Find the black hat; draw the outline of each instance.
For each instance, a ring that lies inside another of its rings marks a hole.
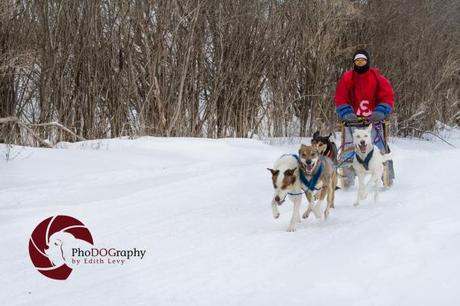
[[[365,49],[359,49],[354,52],[352,59],[353,63],[357,58],[364,58],[367,60],[367,64],[364,66],[359,67],[355,65],[354,66],[354,70],[358,73],[363,73],[368,71],[370,67],[370,59],[369,52]]]
[[[353,55],[352,61],[354,61],[358,55],[358,59],[360,57],[363,57],[359,55],[364,55],[364,56],[368,62],[370,62],[370,58],[369,53],[366,49],[359,49],[355,51]]]

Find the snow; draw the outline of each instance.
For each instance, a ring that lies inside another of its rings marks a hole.
[[[326,222],[311,218],[303,221],[294,233],[286,232],[293,206],[288,201],[280,207],[281,217],[277,221],[272,218],[270,205],[272,193],[270,174],[267,170],[281,154],[296,152],[300,143],[270,145],[259,140],[237,139],[159,138],[145,137],[134,140],[124,139],[98,140],[71,144],[62,142],[57,149],[26,148],[14,147],[15,158],[9,161],[0,160],[0,272],[0,305],[248,305],[459,305],[460,254],[460,208],[458,197],[459,150],[434,139],[430,141],[393,138],[391,145],[397,179],[393,188],[380,194],[379,202],[373,203],[370,197],[357,208],[352,205],[356,190],[336,193],[336,207]],[[77,267],[66,281],[57,281],[46,278],[35,270],[28,255],[28,240],[35,226],[47,217],[59,214],[70,215],[82,221],[89,229],[98,247],[110,246],[147,249],[145,257],[122,266],[90,265]],[[449,141],[460,147],[460,133],[452,130]],[[302,210],[307,208],[304,198]]]

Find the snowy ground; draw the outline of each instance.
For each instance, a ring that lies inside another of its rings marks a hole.
[[[397,178],[394,188],[381,194],[378,204],[367,199],[358,209],[352,206],[355,192],[337,191],[336,206],[327,222],[310,219],[302,222],[295,233],[286,232],[292,205],[287,202],[282,206],[280,220],[272,219],[270,205],[272,189],[268,167],[283,153],[296,152],[298,145],[269,145],[259,141],[242,139],[213,140],[184,138],[143,138],[135,140],[108,140],[62,145],[60,149],[14,148],[12,154],[20,154],[10,161],[0,160],[0,305],[177,305],[460,305],[460,211],[459,194],[460,152],[439,141],[393,139],[391,143]],[[97,245],[147,249],[146,257],[123,266],[94,265],[78,267],[65,282],[47,279],[36,271],[29,258],[28,243],[31,232],[40,221],[55,214],[70,215],[82,221],[90,230]],[[450,140],[460,148],[460,136]]]

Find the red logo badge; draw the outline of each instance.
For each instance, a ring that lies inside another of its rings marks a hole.
[[[78,240],[94,245],[91,234],[84,224],[73,217],[61,215],[57,215],[46,219],[39,224],[34,230],[29,241],[29,253],[33,264],[40,273],[49,278],[59,280],[64,280],[68,278],[73,269],[69,266],[69,261],[70,254],[66,251],[69,249],[66,245]]]

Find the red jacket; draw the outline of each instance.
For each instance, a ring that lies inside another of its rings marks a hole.
[[[390,83],[386,78],[382,76],[376,68],[370,68],[366,73],[359,74],[353,71],[353,69],[346,71],[339,81],[336,89],[335,98],[336,108],[339,109],[342,105],[347,104],[351,106],[356,115],[365,117],[370,116],[378,104],[386,105],[390,107],[388,111],[389,112],[393,109],[394,99],[394,92]]]

